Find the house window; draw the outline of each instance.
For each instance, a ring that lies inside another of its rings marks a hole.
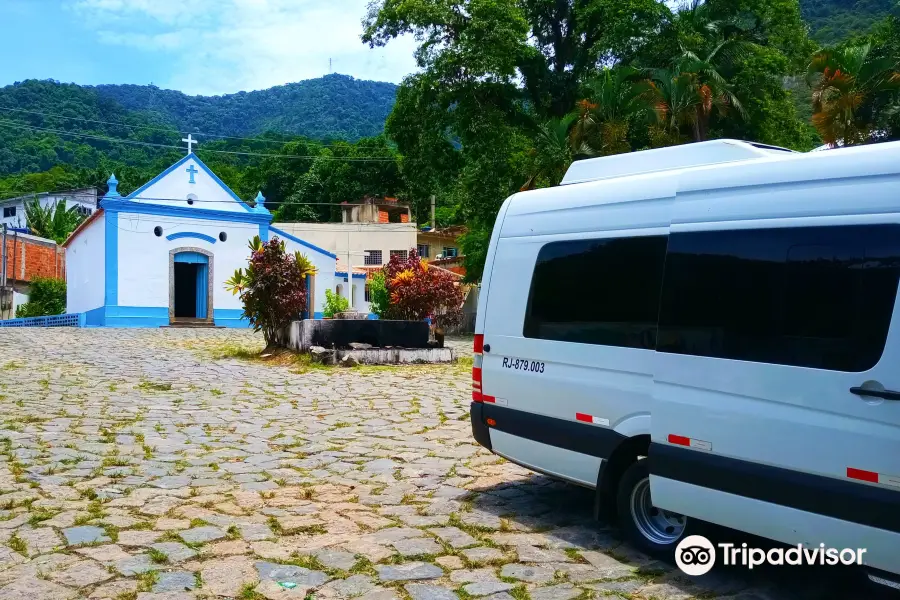
[[[402,260],[406,260],[408,257],[408,251],[406,250],[392,250],[391,249],[390,254],[391,257],[396,256],[400,257]]]
[[[417,249],[419,256],[423,258],[429,258],[429,249],[430,249],[428,244],[418,244]]]
[[[89,207],[82,205],[77,205],[76,207],[76,211],[79,215],[84,216],[88,216],[92,213],[92,209]]]
[[[900,225],[858,225],[675,233],[670,236],[659,318],[659,351],[663,352],[849,372],[865,372],[877,364],[884,349],[900,279]]]
[[[16,215],[16,209],[15,205],[10,207],[4,207],[3,210],[3,217],[6,218],[15,217]]]
[[[366,303],[371,302],[371,296],[370,287],[367,283],[364,288],[364,299]]]
[[[548,243],[539,250],[530,290],[523,332],[525,337],[588,344],[645,349],[654,349],[656,345],[658,307],[666,252],[666,236],[576,240]],[[576,289],[582,296],[582,300],[573,302],[571,296],[560,291]]]
[[[382,259],[382,250],[365,250],[364,265],[379,265],[383,264]]]
[[[454,258],[458,256],[458,249],[455,247],[443,247],[443,256],[446,258]]]

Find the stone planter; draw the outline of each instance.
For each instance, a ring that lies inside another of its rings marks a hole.
[[[353,320],[365,320],[369,317],[366,313],[362,313],[357,311],[347,311],[343,312],[334,314],[334,319]]]
[[[423,321],[373,320],[363,319],[333,319],[329,320],[305,320],[292,322],[278,337],[281,346],[306,353],[313,346],[328,348],[351,349],[351,343],[369,344],[372,348],[404,348],[417,349],[428,348],[429,326]]]

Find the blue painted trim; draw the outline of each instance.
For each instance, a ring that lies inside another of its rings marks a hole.
[[[194,232],[178,232],[166,236],[166,239],[171,241],[176,239],[187,238],[195,238],[214,244],[217,240],[211,236],[205,234]]]
[[[296,237],[286,232],[271,226],[269,226],[270,231],[289,240],[293,241],[331,258],[337,259],[337,255]]]
[[[217,326],[223,326],[229,328],[246,328],[250,327],[250,322],[242,318],[243,310],[239,309],[214,309],[214,321]]]
[[[151,328],[169,324],[168,307],[106,306],[85,312],[85,323],[87,327]]]
[[[107,212],[119,212],[168,216],[191,219],[214,220],[247,223],[269,224],[273,216],[269,213],[243,213],[211,209],[198,210],[191,207],[171,206],[121,200],[113,200],[103,199],[100,206]]]
[[[370,320],[379,320],[379,316],[377,314],[369,312],[367,319]]]
[[[112,306],[103,306],[83,313],[85,326],[92,327],[149,328],[169,325],[168,307]],[[241,318],[243,311],[239,309],[214,309],[214,320],[216,325],[231,328],[246,328],[250,326],[249,322]]]
[[[240,199],[233,191],[200,160],[194,153],[190,153],[145,184],[127,196],[124,200],[129,201],[139,197],[142,192],[178,168],[189,160],[193,158],[204,171],[237,202],[248,212],[252,212],[253,208]]]
[[[176,263],[205,264],[203,265],[209,264],[209,258],[204,254],[198,252],[184,251],[175,254],[173,260]]]
[[[85,326],[103,326],[105,322],[105,305],[85,312]]]
[[[364,279],[368,276],[365,274],[354,273],[352,278],[362,279]],[[340,277],[346,279],[347,277],[347,272],[340,272],[336,271],[335,274],[336,277]]]
[[[105,267],[105,285],[104,304],[107,306],[113,306],[118,305],[118,213],[114,212],[104,212],[105,224],[105,255],[104,259]]]
[[[261,241],[265,242],[269,241],[269,226],[261,224],[259,226],[259,236]]]
[[[324,318],[324,313],[322,312],[314,312],[313,318],[316,320],[320,320]]]

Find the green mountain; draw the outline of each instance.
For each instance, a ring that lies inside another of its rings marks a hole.
[[[382,132],[385,120],[393,107],[397,86],[390,83],[359,80],[344,75],[332,74],[324,77],[274,87],[264,90],[215,96],[189,96],[178,91],[161,89],[154,86],[124,85],[100,85],[95,88],[101,97],[114,100],[127,109],[160,113],[170,124],[183,131],[211,132],[223,135],[244,136],[270,131],[300,135],[315,139],[342,139],[351,140],[378,135]]]
[[[875,23],[889,15],[900,16],[897,0],[800,0],[801,14],[810,27],[810,34],[815,40],[824,45],[835,44],[853,36],[867,33]]]
[[[395,84],[359,80],[343,75],[329,75],[324,77],[258,91],[216,96],[192,96],[151,86],[123,85],[82,86],[51,81],[29,80],[0,88],[0,175],[43,172],[59,165],[93,169],[106,162],[116,162],[134,166],[156,165],[170,150],[163,146],[180,145],[181,132],[194,132],[204,148],[217,147],[228,150],[263,153],[278,152],[280,145],[222,139],[215,136],[265,137],[279,141],[300,137],[322,141],[355,140],[379,135],[393,106],[396,90]],[[113,140],[128,140],[133,143],[121,143]]]

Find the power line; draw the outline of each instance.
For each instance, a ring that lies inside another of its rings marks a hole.
[[[109,142],[161,148],[184,150],[180,145],[163,144],[133,140],[125,140],[118,138],[71,132],[49,128],[25,125],[15,121],[8,121],[0,120],[0,126],[18,129],[44,132]],[[342,157],[315,155],[291,155],[234,151],[204,149],[198,148],[197,152],[211,153],[269,158],[280,158],[314,160],[358,162],[395,162],[396,158],[384,157]]]
[[[119,126],[137,130],[142,129],[165,132],[171,134],[185,135],[189,133],[195,133],[200,136],[258,142],[283,144],[295,141],[326,147],[338,146],[338,143],[328,144],[314,140],[302,139],[293,139],[279,140],[263,138],[251,138],[208,133],[195,131],[191,132],[183,131],[167,128],[148,126],[150,125],[133,125],[117,121],[107,121],[67,116],[54,113],[50,113],[5,107],[0,106],[0,110],[17,112],[55,118],[102,124]]]
[[[83,197],[92,198],[96,195],[89,193],[67,193],[67,189],[53,192],[28,192],[14,196],[10,196],[5,198],[0,198],[0,203],[15,199],[24,199],[36,197],[40,195],[57,196],[64,198]],[[361,206],[365,203],[349,203],[345,204],[326,202],[310,202],[272,201],[266,200],[265,205],[276,205],[289,204],[301,206],[331,206],[335,207],[350,206]],[[188,198],[169,198],[142,196],[136,196],[132,198],[127,198],[128,201],[137,200],[145,200],[186,203]],[[232,204],[236,202],[235,200],[214,200],[192,199],[193,203]],[[98,192],[97,198],[100,201],[104,200],[104,196]],[[122,196],[119,200],[125,200],[127,196]]]

